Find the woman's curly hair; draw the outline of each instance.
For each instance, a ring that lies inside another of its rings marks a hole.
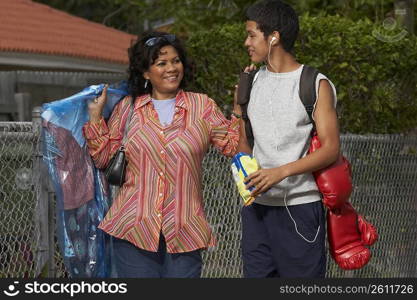
[[[145,89],[145,82],[146,80],[143,75],[160,55],[160,49],[165,46],[170,45],[174,47],[178,54],[184,68],[184,76],[180,84],[180,88],[186,88],[187,83],[191,81],[193,77],[191,65],[187,58],[185,49],[180,40],[176,37],[172,42],[163,37],[169,34],[165,32],[148,32],[141,35],[131,46],[128,51],[129,56],[128,79],[128,83],[129,93],[134,100],[138,96],[152,92],[152,85],[149,81]],[[154,37],[161,37],[155,44],[151,46],[145,45],[146,41]]]

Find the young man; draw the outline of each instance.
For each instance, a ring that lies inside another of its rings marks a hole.
[[[334,86],[323,74],[319,74],[315,83],[317,99],[312,114],[320,142],[322,147],[307,156],[313,126],[299,96],[300,76],[304,66],[297,61],[291,53],[299,30],[298,18],[294,10],[282,1],[261,1],[248,8],[246,26],[247,36],[245,43],[252,63],[266,63],[260,69],[253,83],[248,110],[248,115],[251,122],[254,138],[253,154],[259,163],[261,168],[247,177],[247,188],[256,187],[251,193],[255,198],[254,204],[242,208],[242,254],[245,277],[324,277],[326,268],[325,241],[325,216],[320,194],[314,179],[312,172],[323,168],[336,161],[339,154],[339,132],[336,111],[336,92]],[[241,135],[240,151],[250,152],[243,125]],[[253,65],[244,70],[249,71],[254,69]]]

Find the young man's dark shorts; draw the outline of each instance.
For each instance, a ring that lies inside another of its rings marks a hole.
[[[298,231],[309,241],[313,241],[316,235],[318,226],[320,227],[317,237],[313,243],[306,242],[297,232],[294,224],[285,206],[266,206],[255,203],[242,209],[242,252],[244,277],[249,278],[282,277],[299,278],[303,277],[312,278],[320,278],[325,277],[326,266],[325,231],[325,217],[323,205],[321,201],[311,203],[288,206],[289,211],[297,224]]]

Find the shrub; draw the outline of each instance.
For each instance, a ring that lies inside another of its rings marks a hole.
[[[238,75],[242,68],[250,63],[246,50],[243,45],[245,34],[245,28],[243,23],[222,26],[215,27],[211,30],[198,31],[191,35],[187,42],[187,48],[194,62],[195,68],[195,80],[191,89],[206,93],[214,99],[219,104],[227,108],[233,101],[233,96],[234,86],[238,81]]]

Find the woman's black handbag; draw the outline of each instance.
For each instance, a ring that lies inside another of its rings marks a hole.
[[[128,131],[131,117],[133,110],[133,104],[131,106],[124,133],[124,135],[121,147],[119,148],[110,161],[104,172],[107,180],[108,184],[118,186],[122,186],[125,181],[125,174],[127,163],[125,155],[125,150],[124,146],[126,141]]]
[[[125,172],[127,163],[125,157],[124,147],[122,145],[121,147],[116,153],[113,157],[108,165],[105,170],[105,176],[109,184],[118,186],[122,186],[125,180]]]

